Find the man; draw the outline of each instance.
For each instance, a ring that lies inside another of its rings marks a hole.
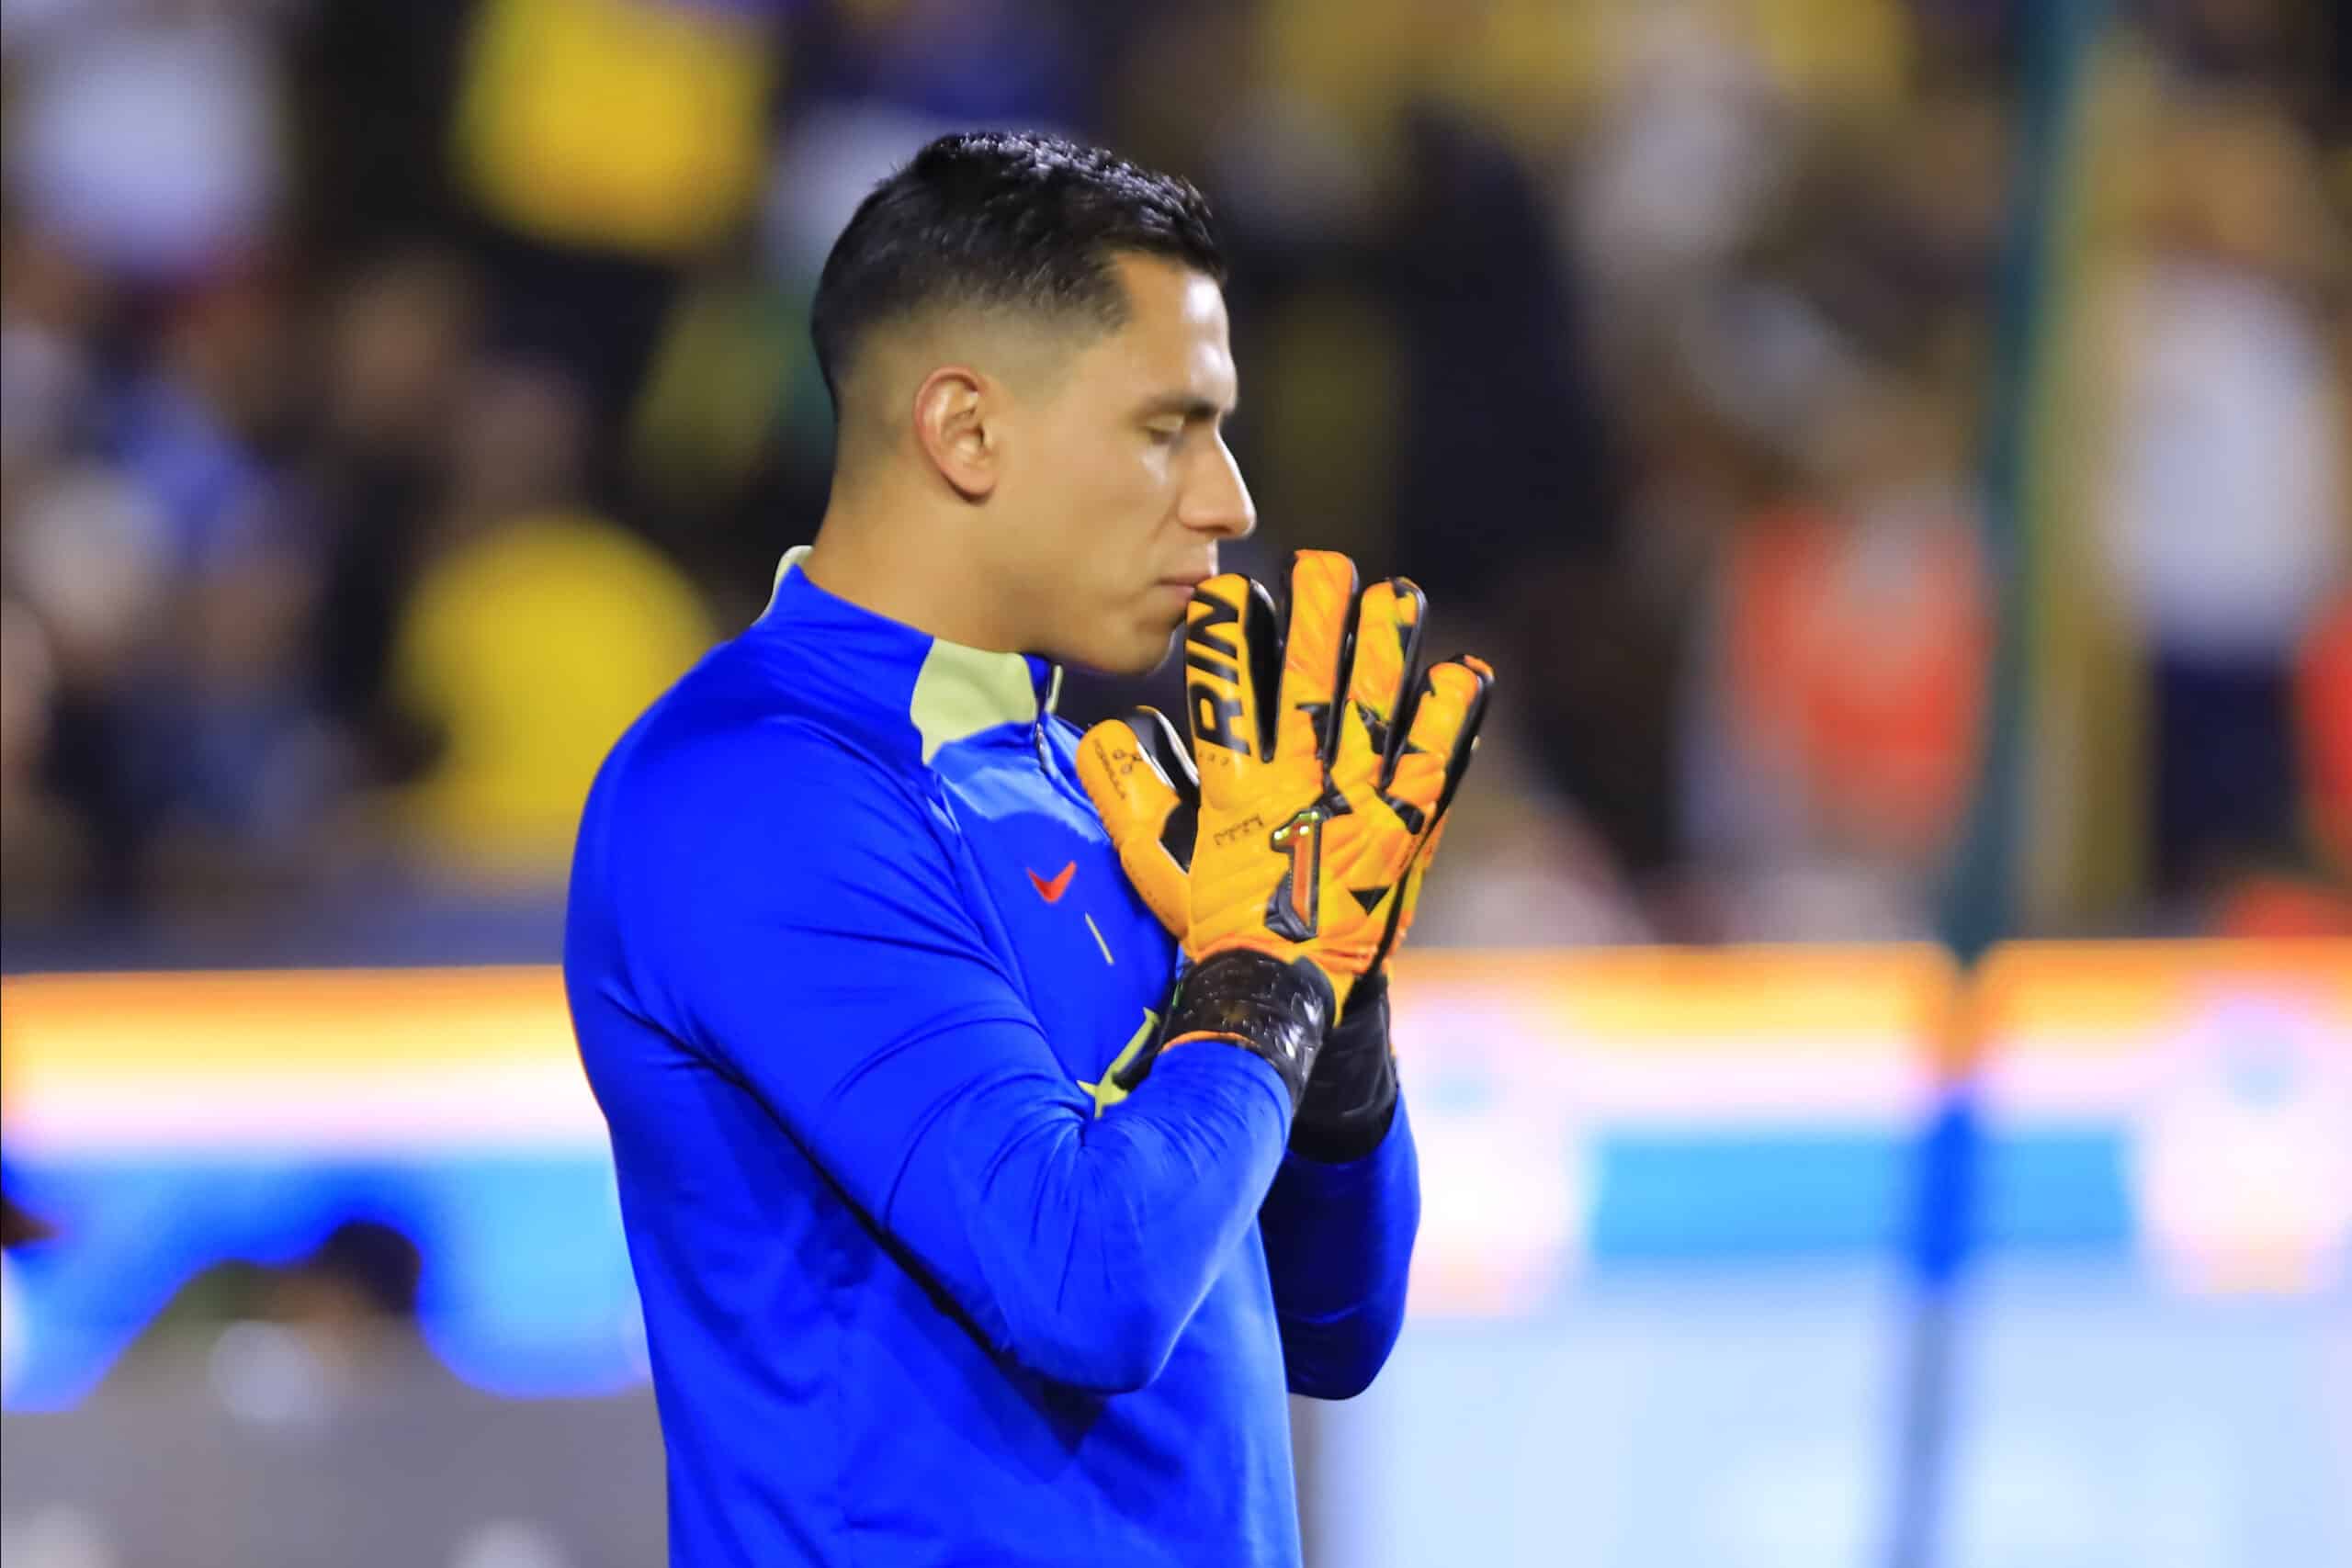
[[[672,1552],[679,1564],[1295,1563],[1299,1555],[1283,1391],[1346,1398],[1371,1381],[1397,1332],[1419,1199],[1412,1144],[1391,1068],[1379,964],[1401,932],[1484,700],[1484,667],[1448,661],[1410,683],[1420,598],[1401,581],[1358,592],[1344,558],[1300,557],[1286,630],[1264,590],[1216,570],[1217,546],[1254,526],[1250,499],[1219,431],[1237,394],[1210,214],[1189,185],[1044,137],[974,134],[936,141],[869,197],[834,247],[813,306],[813,336],[839,413],[835,487],[815,546],[788,557],[768,612],[686,677],[616,746],[589,801],[574,866],[565,971],[582,1055],[611,1130],[668,1450]],[[1051,716],[1058,660],[1141,674],[1186,619],[1200,779],[1157,714],[1077,731]]]

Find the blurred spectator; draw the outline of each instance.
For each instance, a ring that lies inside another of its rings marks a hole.
[[[0,495],[14,494],[41,465],[53,460],[74,439],[94,374],[88,340],[105,311],[107,287],[102,275],[35,226],[9,218],[0,219],[0,396],[7,413],[0,424]]]
[[[455,130],[458,167],[484,210],[512,230],[554,244],[675,260],[718,239],[743,212],[756,186],[773,68],[768,35],[753,6],[629,4],[625,0],[480,0],[463,56]]]
[[[1580,175],[1568,210],[1585,271],[1599,293],[1602,358],[1634,391],[1686,314],[1709,290],[1754,232],[1794,155],[1792,107],[1771,83],[1764,61],[1744,47],[1727,7],[1670,6],[1649,12],[1626,27],[1623,59],[1580,152]]]
[[[414,244],[362,265],[329,299],[321,343],[322,398],[306,471],[307,504],[318,522],[325,560],[317,645],[323,706],[356,741],[367,776],[398,773],[413,764],[415,742],[389,707],[386,687],[394,620],[415,576],[422,527],[441,497],[467,367],[477,349],[481,291],[475,274],[459,254]]]
[[[1232,564],[1262,570],[1294,545],[1335,546],[1424,582],[1443,646],[1492,649],[1510,693],[1492,740],[1531,796],[1492,815],[1494,897],[1539,931],[1702,936],[1924,931],[1974,774],[1996,567],[1977,544],[1978,409],[2011,152],[2015,7],[1870,0],[1687,0],[1657,6],[1282,0],[1085,8],[1058,0],[430,1],[317,7],[136,4],[7,7],[6,200],[0,207],[0,634],[6,645],[0,807],[10,919],[71,912],[92,889],[133,916],[332,886],[377,843],[354,799],[395,782],[406,842],[440,872],[552,876],[594,752],[726,621],[755,613],[774,559],[822,510],[831,426],[804,334],[814,267],[868,183],[940,129],[980,120],[1090,130],[1203,181],[1233,229],[1232,299],[1246,394],[1233,434],[1267,524]],[[2100,121],[2099,203],[2082,216],[2099,352],[2051,355],[2045,429],[2083,470],[2023,509],[2029,560],[2066,591],[2033,614],[2125,621],[2105,684],[2037,651],[2027,662],[2036,745],[2120,761],[2036,757],[2028,807],[2059,855],[2139,831],[2131,792],[2145,790],[2154,885],[2192,902],[2253,861],[2307,873],[2312,846],[2343,845],[2329,620],[2347,559],[2341,371],[2342,241],[2321,190],[2352,210],[2352,150],[2319,154],[2310,129],[2346,130],[2352,25],[2302,0],[2158,0],[2121,11],[2147,113]],[[1065,710],[1084,718],[1138,694],[1073,671]],[[2080,898],[2038,902],[2045,919],[2147,920]],[[2126,244],[2099,245],[2104,202],[2133,212]],[[2151,694],[2145,766],[2130,743],[2141,685]]]
[[[2114,308],[2115,441],[2099,504],[2107,567],[2152,662],[2153,854],[2158,891],[2177,896],[2209,886],[2239,856],[2276,852],[2293,842],[2301,800],[2292,705],[2293,661],[2347,565],[2347,473],[2334,367],[2317,292],[2336,264],[2309,150],[2276,109],[2256,99],[2227,97],[2187,102],[2161,131],[2139,260],[2120,280]]]
[[[415,1244],[398,1228],[379,1221],[355,1219],[337,1224],[315,1250],[279,1273],[265,1304],[268,1314],[277,1320],[334,1328],[356,1324],[392,1324],[414,1319],[417,1310],[422,1261]]]
[[[602,425],[619,421],[635,397],[673,299],[681,269],[738,234],[758,189],[778,60],[763,7],[605,0],[476,0],[467,20],[448,143],[458,189],[473,200],[480,250],[491,281],[493,339],[507,352],[565,366]],[[585,479],[600,498],[620,488],[600,434]]]
[[[1097,114],[1091,77],[1079,70],[1079,13],[1052,0],[862,0],[809,15],[805,33],[818,62],[811,85],[813,96],[892,106],[959,126],[1018,123],[1033,127],[1078,123]],[[1116,19],[1101,18],[1115,33]]]
[[[293,180],[288,237],[324,272],[363,265],[424,234],[451,234],[463,209],[447,146],[464,38],[477,0],[344,0],[343,4],[279,7],[275,17],[284,31],[288,107],[287,159]]]
[[[579,389],[549,367],[510,362],[478,370],[460,407],[448,503],[434,527],[434,547],[394,631],[391,697],[435,739],[435,760],[398,795],[395,817],[413,849],[436,874],[462,881],[542,884],[560,880],[590,783],[606,750],[646,705],[718,638],[694,587],[650,547],[611,521],[580,508],[579,483],[589,420]]]
[[[45,636],[55,667],[40,756],[43,783],[79,813],[95,855],[95,887],[120,906],[229,859],[290,855],[329,786],[322,739],[307,714],[308,674],[292,646],[307,623],[309,582],[300,530],[261,449],[280,416],[288,367],[278,279],[263,267],[282,190],[277,62],[263,17],[206,7],[96,7],[44,17],[8,107],[6,560],[14,592]]]
[[[1809,408],[1820,428],[1838,433],[1811,487],[1742,521],[1723,558],[1693,717],[1687,796],[1694,847],[1724,889],[1714,934],[1750,940],[1932,935],[1931,897],[1974,779],[1992,635],[1990,590],[1962,461],[1965,431],[1937,390],[1881,371]]]
[[[60,717],[74,687],[103,688],[125,656],[133,617],[154,607],[161,585],[139,573],[93,570],[82,562],[82,551],[129,547],[135,562],[144,542],[136,501],[99,472],[52,478],[10,513],[5,559],[10,592],[0,600],[0,849],[10,872],[0,883],[11,916],[54,915],[88,879],[94,834],[105,826],[103,818],[75,811],[51,788],[53,750]]]
[[[124,278],[145,282],[184,280],[236,259],[265,238],[283,186],[277,60],[262,17],[249,8],[162,5],[82,6],[51,19],[21,96],[12,93],[6,165],[8,195],[36,226],[89,262]]]
[[[287,321],[271,279],[233,274],[161,303],[153,358],[107,400],[100,452],[148,513],[141,547],[86,562],[91,571],[153,575],[166,597],[131,626],[134,645],[114,682],[76,690],[61,721],[74,743],[61,749],[60,766],[80,772],[82,794],[112,803],[105,842],[118,893],[148,874],[210,886],[243,855],[252,865],[299,859],[336,782],[336,763],[317,713],[315,679],[305,657],[320,570],[315,536],[267,448],[287,412]]]
[[[108,1377],[116,1384],[134,1384],[150,1376],[150,1367],[168,1369],[191,1338],[210,1346],[203,1362],[209,1392],[232,1416],[263,1427],[316,1428],[356,1399],[395,1386],[413,1395],[428,1367],[416,1320],[423,1257],[401,1230],[377,1219],[342,1219],[311,1250],[281,1265],[239,1259],[213,1264],[189,1277],[157,1313]]]
[[[1537,184],[1488,130],[1442,114],[1410,116],[1402,130],[1396,209],[1379,232],[1372,275],[1383,283],[1395,338],[1394,561],[1430,592],[1458,647],[1484,640],[1511,677],[1531,763],[1549,786],[1566,794],[1617,864],[1645,878],[1659,870],[1669,852],[1661,784],[1666,761],[1661,697],[1671,664],[1647,656],[1662,640],[1640,599],[1619,592],[1627,551],[1614,428],[1590,378],[1580,299]]]

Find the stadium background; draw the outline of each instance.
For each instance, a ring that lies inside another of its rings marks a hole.
[[[864,186],[939,129],[1011,123],[1084,132],[1199,179],[1227,216],[1245,406],[1234,436],[1265,521],[1239,564],[1332,546],[1428,587],[1443,644],[1489,652],[1506,682],[1399,987],[1398,1033],[1423,1145],[1428,1208],[1405,1340],[1369,1395],[1297,1413],[1310,1560],[1319,1568],[1530,1564],[2324,1568],[2352,1556],[2352,23],[2328,0],[8,0],[0,8],[0,1161],[6,1183],[0,1550],[11,1568],[304,1563],[576,1568],[660,1560],[659,1447],[607,1162],[553,980],[562,857],[588,771],[637,706],[762,602],[775,558],[820,513],[829,430],[802,329],[816,265]],[[1065,710],[1082,719],[1137,694],[1075,680]]]

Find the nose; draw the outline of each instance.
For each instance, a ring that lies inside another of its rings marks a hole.
[[[1257,518],[1253,502],[1233,454],[1220,436],[1197,467],[1179,506],[1179,519],[1189,528],[1219,539],[1243,539],[1254,531]]]

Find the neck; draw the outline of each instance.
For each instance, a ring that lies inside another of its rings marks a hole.
[[[969,519],[941,518],[919,504],[861,503],[837,497],[830,504],[800,570],[819,587],[839,598],[945,641],[989,651],[1024,652],[996,596],[986,591],[977,563],[969,558]]]

